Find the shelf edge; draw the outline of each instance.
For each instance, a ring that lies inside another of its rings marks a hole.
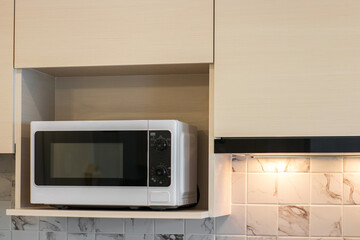
[[[6,209],[6,215],[13,216],[29,216],[52,217],[77,217],[100,218],[143,218],[152,219],[201,219],[209,217],[209,211],[205,210],[195,210],[163,211],[112,211],[90,210],[68,210],[46,209]]]

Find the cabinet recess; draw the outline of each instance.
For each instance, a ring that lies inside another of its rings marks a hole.
[[[46,74],[37,70],[30,70],[18,69],[16,79],[19,87],[17,93],[18,102],[17,111],[17,137],[16,166],[16,199],[15,208],[7,211],[8,215],[41,216],[94,217],[125,218],[201,218],[230,214],[229,202],[230,187],[229,178],[219,179],[224,176],[230,176],[231,171],[230,160],[217,161],[213,160],[213,141],[210,141],[212,131],[209,123],[211,118],[212,100],[212,68],[207,65],[195,65],[184,68],[180,66],[152,66],[150,75],[148,66],[139,66],[133,69],[126,67],[94,68],[48,69]],[[118,120],[125,120],[136,119],[176,119],[192,124],[198,128],[198,183],[201,195],[199,204],[195,208],[172,211],[107,211],[77,210],[59,210],[45,206],[32,205],[29,200],[29,122],[34,120]],[[129,74],[137,72],[147,72],[146,75]],[[224,194],[215,197],[215,193],[221,190]],[[222,168],[216,169],[216,164]],[[97,76],[100,72],[104,76]]]

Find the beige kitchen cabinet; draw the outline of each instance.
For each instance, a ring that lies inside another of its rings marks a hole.
[[[15,24],[15,68],[22,68],[97,66],[164,64],[202,63],[213,63],[213,0],[179,0],[175,1],[161,0],[144,1],[140,0],[63,0],[59,1],[51,0],[17,0],[15,7],[16,11]]]
[[[262,0],[216,0],[215,5],[215,53],[214,86],[214,137],[295,136],[343,136],[360,135],[360,0],[316,0],[310,1],[296,0],[290,1],[276,0],[272,1]]]
[[[13,106],[13,34],[13,24],[14,2],[13,0],[0,0],[0,153],[14,153],[14,147]]]

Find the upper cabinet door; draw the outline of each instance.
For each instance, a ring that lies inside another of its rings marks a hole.
[[[13,98],[14,94],[13,89],[13,40],[14,4],[14,0],[0,0],[0,153],[14,153],[14,121],[13,117],[14,105]]]
[[[22,68],[119,65],[156,64],[198,63],[213,63],[213,0],[150,0],[58,0],[16,0],[15,35],[15,68]]]
[[[214,102],[215,137],[278,136],[301,136],[360,135],[360,0],[293,0],[289,1],[279,0],[216,0],[215,33]]]

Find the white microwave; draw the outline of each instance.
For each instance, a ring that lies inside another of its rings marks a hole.
[[[31,203],[51,205],[60,207],[73,206],[105,206],[154,207],[175,208],[180,206],[196,204],[197,200],[197,128],[176,120],[120,120],[118,121],[37,121],[31,122]]]

